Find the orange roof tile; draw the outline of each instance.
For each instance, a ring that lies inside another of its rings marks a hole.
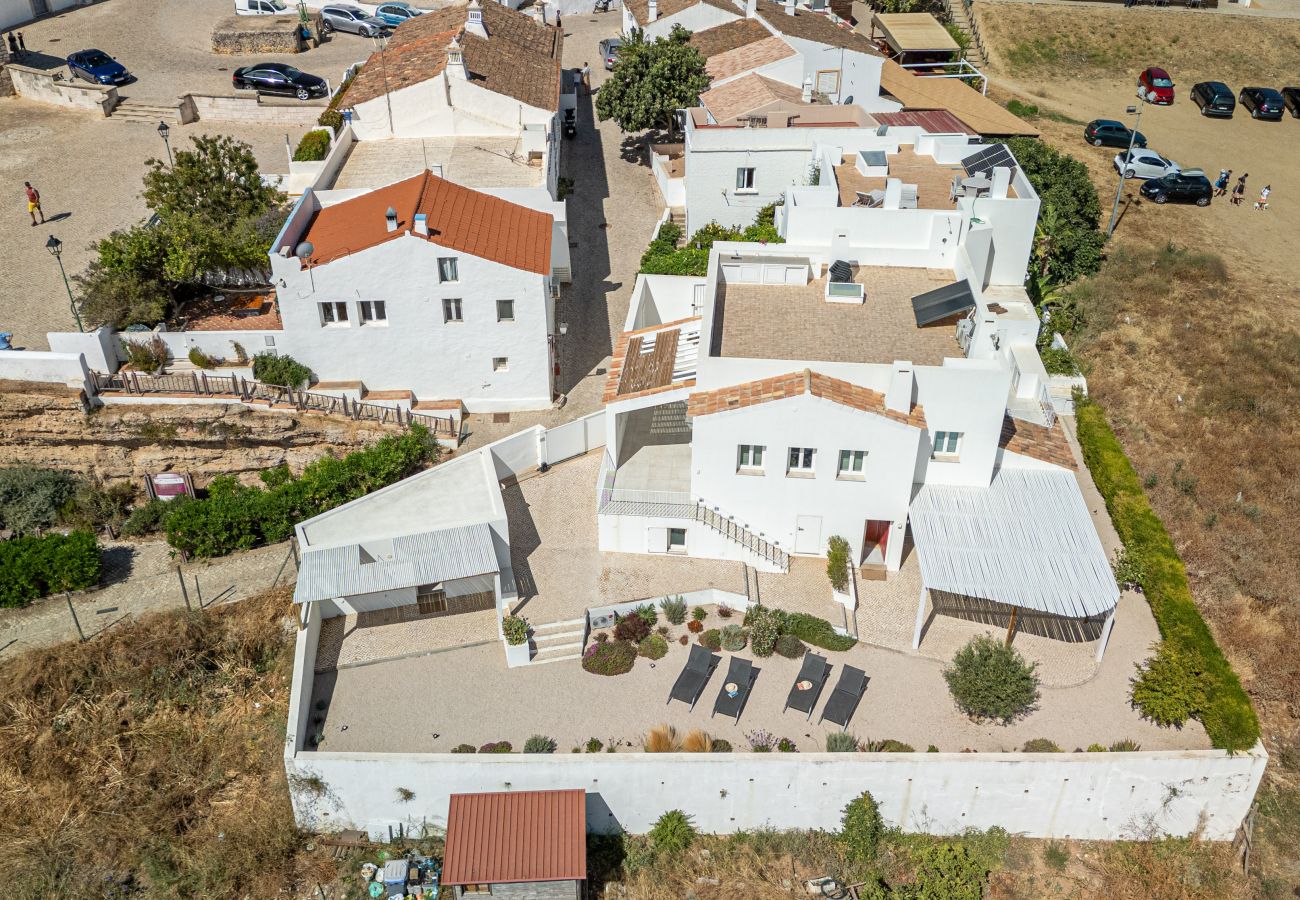
[[[324,208],[315,215],[302,239],[314,245],[312,263],[316,266],[402,236],[414,236],[414,215],[420,211],[428,216],[428,242],[537,274],[550,273],[552,228],[552,216],[448,181],[427,172]],[[384,215],[390,206],[397,214],[397,229],[389,233]]]
[[[1013,418],[1007,414],[1004,419],[998,446],[1008,451],[1073,470],[1077,469],[1077,464],[1063,430],[1063,426],[1059,420],[1050,428]]]
[[[586,880],[586,814],[584,789],[540,791],[521,791],[451,795],[447,819],[444,860],[441,882],[444,886],[573,880]]]
[[[886,408],[884,394],[864,387],[807,370],[694,394],[688,398],[687,414],[692,417],[713,414],[808,394],[846,406],[885,417],[892,421],[922,429],[927,428],[923,407],[916,405],[906,414]]]

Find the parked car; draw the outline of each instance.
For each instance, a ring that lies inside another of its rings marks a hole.
[[[1285,108],[1294,118],[1300,118],[1300,87],[1284,87],[1281,91],[1283,98]]]
[[[1285,102],[1281,93],[1274,89],[1263,87],[1246,87],[1240,92],[1239,101],[1244,109],[1250,111],[1252,118],[1279,121],[1283,118]]]
[[[1192,102],[1198,105],[1202,115],[1229,118],[1233,116],[1236,105],[1232,90],[1225,83],[1214,81],[1197,83],[1193,88],[1191,94]]]
[[[370,15],[359,8],[351,5],[337,4],[321,7],[322,30],[327,33],[335,31],[354,33],[366,37],[380,36],[389,30],[389,25],[384,19]]]
[[[1170,202],[1194,203],[1203,207],[1210,205],[1212,196],[1212,185],[1201,169],[1188,169],[1183,171],[1170,173],[1160,178],[1147,181],[1140,187],[1139,192],[1143,197],[1150,199],[1159,204]]]
[[[99,49],[88,49],[71,53],[66,59],[66,63],[73,78],[79,78],[96,84],[107,85],[119,85],[130,81],[132,77],[126,68]]]
[[[599,45],[599,51],[604,61],[604,66],[606,70],[612,70],[617,59],[617,52],[623,41],[617,37],[610,37],[602,40]]]
[[[1172,161],[1164,158],[1151,149],[1135,149],[1131,152],[1125,151],[1115,156],[1114,163],[1117,171],[1122,173],[1125,178],[1136,178],[1147,179],[1160,178],[1167,174],[1180,171],[1181,167]]]
[[[325,80],[317,76],[302,72],[292,66],[282,63],[262,63],[239,68],[232,74],[232,84],[237,89],[252,89],[261,94],[275,94],[295,96],[301,100],[327,96],[328,86]]]
[[[1174,101],[1174,84],[1170,77],[1164,69],[1157,67],[1149,67],[1142,72],[1138,79],[1138,89],[1137,96],[1144,101],[1157,105],[1171,105]]]
[[[289,14],[291,11],[283,0],[235,0],[235,11],[237,15],[280,15]]]
[[[1131,139],[1134,147],[1146,148],[1147,144],[1145,136],[1137,131],[1136,136],[1123,123],[1114,120],[1098,119],[1089,123],[1084,130],[1084,137],[1086,141],[1097,147],[1106,146],[1128,149]]]
[[[413,7],[409,4],[400,0],[393,0],[393,2],[382,3],[376,7],[374,16],[383,20],[387,25],[395,28],[410,19],[421,15],[422,11]]]

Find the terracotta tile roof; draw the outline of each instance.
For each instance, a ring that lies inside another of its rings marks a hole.
[[[374,52],[354,80],[345,98],[352,106],[383,96],[386,90],[396,91],[439,76],[445,69],[447,47],[458,34],[471,82],[539,109],[558,110],[560,87],[560,65],[563,37],[560,29],[539,24],[530,17],[491,0],[483,4],[483,19],[488,35],[487,40],[465,32],[466,5],[453,6],[408,20],[396,29],[384,53]]]
[[[827,16],[801,8],[792,16],[787,13],[783,6],[771,0],[758,0],[756,13],[781,34],[839,48],[880,56],[879,51],[871,40],[849,28],[836,25]]]
[[[583,789],[543,791],[521,791],[450,795],[441,883],[445,886],[574,880],[586,880],[586,846],[585,793]]]
[[[885,60],[881,73],[881,91],[893,96],[907,108],[920,109],[946,109],[981,135],[994,135],[1039,136],[1038,131],[993,101],[956,79],[917,76],[890,60]]]
[[[725,24],[693,33],[689,41],[706,59],[725,52],[772,37],[772,33],[757,20],[742,18]]]
[[[700,96],[700,104],[708,110],[719,124],[732,124],[735,120],[761,108],[777,102],[800,103],[802,93],[800,89],[757,74],[750,74],[708,90]]]
[[[885,408],[885,394],[809,370],[805,370],[706,392],[695,393],[689,396],[687,414],[692,417],[713,414],[808,394],[859,410],[882,416],[892,421],[922,429],[926,428],[924,409],[919,405],[913,406],[909,413],[905,414]]]
[[[422,212],[428,217],[429,242],[536,274],[549,274],[552,231],[552,216],[450,182],[427,172],[327,207],[315,214],[302,239],[314,244],[313,264],[317,266],[396,238],[416,235],[413,230],[415,213]],[[384,213],[391,207],[397,213],[398,228],[389,233]]]
[[[699,4],[704,3],[732,14],[738,18],[742,16],[742,11],[726,0],[658,0],[657,5],[658,20],[674,15]],[[649,5],[648,0],[624,0],[624,4],[632,14],[636,22],[643,27],[649,23]]]
[[[1050,428],[1016,419],[1006,414],[1004,419],[998,446],[1008,451],[1073,470],[1077,469],[1077,463],[1063,431],[1063,426],[1059,420]]]
[[[905,126],[918,126],[930,133],[955,133],[962,132],[970,134],[977,133],[974,129],[948,110],[935,109],[933,110],[907,110],[889,113],[873,112],[872,116],[879,124]]]
[[[705,70],[714,81],[752,71],[795,55],[798,52],[781,37],[769,34],[768,38],[708,57]]]
[[[680,338],[680,326],[701,321],[699,317],[691,317],[623,333],[617,338],[608,372],[603,398],[604,403],[635,398],[678,388],[695,386],[695,378],[672,382],[673,366]],[[652,334],[657,335],[654,349],[649,353],[641,353],[644,338]]]

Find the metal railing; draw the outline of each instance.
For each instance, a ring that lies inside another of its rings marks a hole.
[[[773,543],[757,535],[716,508],[710,508],[702,502],[696,502],[694,519],[704,524],[730,540],[785,571],[789,570],[789,554]]]
[[[436,436],[453,439],[458,443],[463,439],[463,424],[452,417],[442,417],[401,408],[350,400],[345,396],[335,396],[251,381],[240,376],[213,376],[203,372],[171,373],[156,375],[127,371],[110,374],[91,372],[91,383],[97,393],[123,393],[129,395],[142,395],[170,393],[212,397],[233,397],[245,403],[263,402],[273,405],[288,405],[300,410],[340,415],[354,419],[407,426],[418,423],[426,427]]]

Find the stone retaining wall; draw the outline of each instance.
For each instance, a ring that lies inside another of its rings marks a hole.
[[[212,33],[212,52],[223,54],[296,53],[306,49],[299,33],[301,27],[296,14],[280,16],[242,16],[234,15],[224,18],[217,23]],[[320,17],[318,13],[312,15],[311,30],[313,34],[319,34]]]
[[[183,110],[192,108],[195,117],[202,120],[230,121],[271,124],[286,124],[314,126],[325,107],[308,105],[270,105],[262,103],[260,98],[254,94],[224,97],[197,95],[190,94],[183,97],[181,102]]]
[[[24,98],[74,109],[93,110],[107,117],[118,103],[118,95],[116,87],[89,84],[85,82],[67,80],[62,70],[43,70],[10,63],[5,66],[4,72],[11,78],[14,91]]]

